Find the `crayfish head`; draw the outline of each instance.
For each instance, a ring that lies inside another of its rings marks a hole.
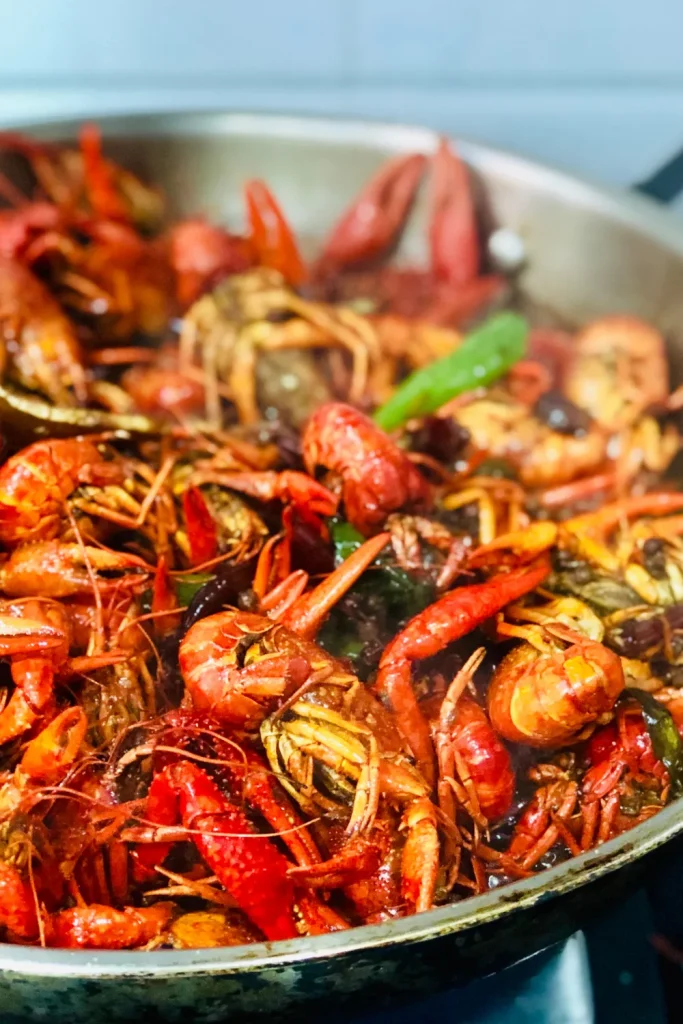
[[[273,771],[277,772],[280,783],[308,814],[318,814],[322,811],[331,818],[348,819],[363,770],[370,757],[368,738],[334,711],[299,700],[283,715],[272,715],[261,724],[261,738]]]

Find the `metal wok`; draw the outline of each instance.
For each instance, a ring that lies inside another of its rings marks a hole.
[[[54,1022],[147,1020],[204,1022],[256,1016],[299,1015],[303,1008],[327,1014],[417,997],[440,986],[460,984],[526,956],[579,928],[591,914],[632,886],[636,862],[683,830],[683,804],[679,801],[625,835],[551,870],[496,891],[411,918],[334,935],[238,948],[144,953],[76,952],[0,945],[0,1005],[2,1019],[48,1019]],[[479,187],[484,223],[511,227],[523,237],[529,259],[520,284],[533,303],[575,323],[608,312],[632,312],[658,324],[670,343],[674,380],[683,380],[683,224],[640,196],[612,193],[505,153],[464,142],[458,147],[473,169]],[[436,134],[423,129],[353,122],[232,114],[186,114],[105,119],[102,124],[111,156],[164,187],[174,216],[202,211],[212,219],[238,221],[241,215],[240,186],[246,177],[264,177],[273,187],[302,237],[319,237],[377,165],[390,154],[435,148]],[[423,246],[424,207],[419,201],[403,244],[404,251],[419,259]],[[52,139],[73,139],[77,125],[55,123],[27,129]]]

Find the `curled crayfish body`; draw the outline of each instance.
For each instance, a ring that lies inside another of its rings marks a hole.
[[[58,535],[66,499],[83,483],[104,484],[121,480],[121,473],[116,464],[106,461],[92,442],[84,439],[39,441],[29,446],[7,460],[0,470],[0,543],[6,547],[13,547],[22,542],[51,539]]]
[[[611,711],[624,686],[623,670],[619,656],[604,646],[565,626],[558,624],[547,628],[549,638],[543,651],[530,643],[524,643],[514,649],[504,658],[490,682],[487,697],[489,716],[496,731],[507,740],[541,748],[563,745],[576,741],[583,729],[594,724]]]
[[[310,473],[319,464],[341,476],[343,497],[347,519],[362,532],[368,534],[381,525],[390,513],[399,509],[426,508],[432,504],[432,489],[425,478],[391,439],[367,417],[352,407],[341,403],[333,403],[321,407],[308,422],[302,441],[304,458]]]

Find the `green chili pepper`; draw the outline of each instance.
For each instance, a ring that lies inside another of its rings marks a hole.
[[[186,574],[175,578],[174,584],[177,598],[182,606],[189,605],[196,594],[206,583],[213,579],[213,575],[209,573],[195,573],[191,574]]]
[[[411,374],[397,389],[390,399],[374,413],[374,421],[383,429],[389,431],[396,429],[409,419],[429,415],[455,396],[492,382],[508,371],[525,353],[529,325],[517,314],[507,312],[495,315],[467,336],[460,346],[452,353]]]
[[[655,755],[664,765],[670,777],[672,794],[676,796],[683,792],[683,742],[670,712],[650,694],[637,689],[629,689],[624,692],[640,704],[644,720],[647,726]]]
[[[341,520],[330,522],[330,531],[334,549],[335,565],[338,566],[343,562],[355,551],[362,545],[364,537],[352,526],[348,522]]]

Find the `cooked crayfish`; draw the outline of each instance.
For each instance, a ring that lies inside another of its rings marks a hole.
[[[494,731],[484,710],[471,695],[464,692],[472,680],[486,653],[481,647],[465,664],[455,677],[445,696],[434,726],[434,741],[437,755],[439,776],[438,789],[440,807],[455,820],[456,804],[465,807],[476,824],[485,829],[490,822],[502,818],[510,808],[515,790],[515,777],[508,751]]]
[[[419,707],[411,681],[412,663],[438,653],[450,643],[464,636],[511,603],[537,587],[548,575],[549,565],[542,561],[536,565],[495,576],[484,583],[461,587],[445,594],[435,603],[413,618],[386,648],[381,659],[375,690],[388,702],[395,715],[397,723],[425,777],[432,783],[435,777],[433,747],[427,722]]]
[[[539,783],[538,788],[518,819],[506,853],[501,859],[504,869],[510,870],[513,875],[519,872],[526,874],[561,840],[573,855],[580,853],[580,847],[569,828],[568,823],[576,811],[580,796],[578,783],[572,776],[571,765],[564,767],[552,763],[538,765],[529,772],[530,780]]]
[[[654,327],[634,317],[613,316],[596,320],[580,331],[575,339],[564,382],[564,389],[568,398],[591,415],[599,423],[611,429],[630,425],[650,407],[664,407],[669,397],[669,373],[663,337]]]
[[[42,937],[45,945],[70,948],[123,949],[144,946],[162,932],[170,921],[172,909],[170,905],[160,903],[144,908],[127,907],[121,911],[107,905],[86,905],[58,911],[50,915],[42,915],[31,887],[14,866],[0,861],[0,889],[2,909],[0,913],[0,922],[16,941],[32,941]]]
[[[683,529],[683,516],[666,514],[678,512],[683,508],[683,495],[673,492],[654,492],[607,505],[598,511],[575,517],[564,524],[561,543],[589,563],[613,575],[619,574],[627,585],[648,605],[668,605],[678,602],[683,594],[683,572],[679,536]],[[608,543],[616,533],[616,543]],[[662,518],[642,518],[656,515]]]
[[[505,460],[516,469],[523,484],[530,488],[544,488],[555,487],[597,471],[607,460],[609,433],[592,422],[586,428],[562,433],[541,421],[527,405],[503,392],[503,390],[481,396],[473,395],[471,401],[460,403],[452,413],[457,422],[469,431],[473,444],[491,458]]]
[[[113,462],[106,460],[92,441],[85,439],[38,441],[8,459],[0,469],[0,541],[7,549],[28,541],[53,539],[59,534],[67,500],[81,484],[101,485],[122,480],[121,469]]]
[[[106,157],[98,129],[87,125],[73,148],[0,132],[0,148],[36,190],[26,194],[0,172],[0,643],[0,938],[20,944],[89,949],[182,949],[313,936],[405,916],[540,870],[619,835],[679,796],[683,778],[683,497],[662,476],[680,449],[683,387],[671,394],[663,335],[632,316],[604,317],[576,330],[531,324],[511,308],[480,325],[482,311],[528,301],[487,264],[519,268],[524,252],[504,251],[505,230],[482,243],[468,167],[444,138],[432,152],[397,155],[381,166],[307,263],[282,207],[263,180],[244,185],[245,228],[222,227],[196,216],[166,227],[159,195]],[[427,172],[428,264],[405,265],[398,243]]]
[[[0,257],[0,320],[2,339],[1,363],[8,377],[28,390],[40,392],[55,403],[62,405],[85,404],[88,397],[83,355],[74,326],[45,286],[24,264],[6,257]]]
[[[94,124],[85,124],[81,129],[78,149],[37,140],[19,133],[8,131],[0,133],[0,149],[19,154],[27,160],[40,187],[62,217],[119,221],[134,225],[140,229],[149,231],[158,226],[163,214],[163,201],[158,190],[145,184],[131,172],[103,156],[100,132]],[[28,210],[38,205],[30,202]],[[22,206],[16,214],[24,214]]]
[[[487,692],[488,713],[495,730],[507,740],[534,747],[549,748],[576,742],[586,727],[591,727],[611,711],[624,686],[623,671],[619,657],[602,644],[558,622],[544,626],[516,627],[513,635],[526,635],[529,639],[508,653],[494,673]]]
[[[242,726],[256,727],[267,714],[308,679],[335,680],[340,686],[348,686],[355,678],[311,640],[329,610],[372,562],[388,541],[388,534],[381,534],[367,542],[310,593],[302,594],[307,581],[306,574],[296,573],[268,595],[268,605],[282,621],[278,622],[264,614],[228,611],[202,619],[193,625],[180,644],[179,661],[186,686],[195,706],[211,711],[220,719]],[[296,600],[281,601],[293,593]]]
[[[11,659],[11,671],[15,689],[0,715],[0,744],[26,732],[48,712],[54,699],[55,677],[65,677],[125,659],[126,653],[114,650],[101,654],[79,657],[69,660],[71,630],[69,618],[65,609],[54,600],[33,598],[23,602],[0,601],[0,655]]]
[[[582,812],[583,818],[581,846],[585,849],[605,840],[655,813],[666,800],[670,780],[664,765],[655,755],[651,739],[640,708],[623,703],[618,709],[614,721],[595,732],[588,742],[588,759],[590,766],[582,781]]]
[[[365,416],[347,404],[335,403],[320,408],[309,421],[304,432],[302,444],[305,463],[311,474],[320,465],[341,475],[344,506],[348,520],[365,534],[380,526],[388,514],[399,509],[428,508],[432,501],[432,487],[394,442]]]

